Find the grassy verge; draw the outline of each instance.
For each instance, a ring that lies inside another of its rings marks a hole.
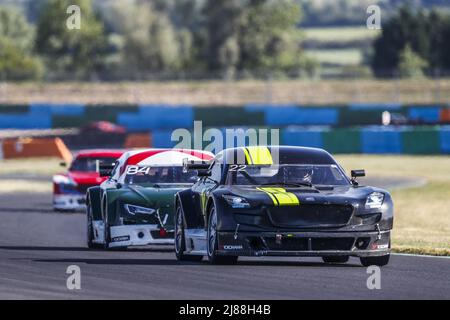
[[[15,175],[19,176],[24,175],[47,176],[55,174],[65,170],[58,165],[62,160],[58,158],[45,158],[35,159],[29,158],[27,159],[22,159],[6,160],[0,161],[0,176],[11,175]]]
[[[367,175],[372,176],[417,177],[426,178],[427,184],[421,187],[405,189],[392,190],[395,208],[395,215],[393,235],[393,250],[397,252],[439,255],[450,255],[450,157],[446,156],[425,157],[421,156],[382,156],[346,155],[337,157],[346,169],[357,168],[365,168]]]

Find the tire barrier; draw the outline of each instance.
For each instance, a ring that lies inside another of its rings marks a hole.
[[[89,124],[94,121],[106,120],[126,127],[130,134],[102,134],[64,136],[64,142],[69,148],[112,147],[172,147],[176,143],[170,140],[171,131],[178,128],[193,129],[194,120],[202,120],[204,130],[210,127],[222,128],[227,127],[277,128],[281,130],[281,143],[285,144],[324,148],[333,153],[446,154],[450,154],[450,126],[444,124],[450,124],[450,107],[445,105],[362,104],[314,106],[251,104],[243,106],[211,106],[197,107],[186,105],[87,105],[70,104],[63,105],[41,104],[29,105],[0,105],[0,129],[39,129],[81,127]],[[380,126],[382,112],[387,110],[399,114],[414,121],[415,126]],[[4,155],[5,145],[4,141],[2,151]]]
[[[321,127],[300,127],[292,126],[281,130],[280,135],[280,144],[287,145],[323,148],[331,153],[345,154],[362,154],[450,154],[450,126],[427,126],[413,127],[409,126],[393,127],[375,126],[348,128],[343,129],[339,128]],[[152,139],[152,147],[159,148],[169,148],[174,147],[177,142],[171,141],[172,130],[156,130],[151,133]],[[203,148],[211,142],[203,141]]]
[[[387,104],[361,104],[310,106],[288,105],[253,104],[242,106],[207,106],[197,107],[189,105],[85,105],[69,104],[65,105],[49,104],[32,104],[30,105],[0,105],[0,129],[35,129],[68,128],[85,126],[94,121],[109,121],[126,127],[129,131],[160,130],[183,128],[192,128],[194,120],[202,121],[205,127],[256,126],[274,126],[282,128],[291,125],[305,126],[316,125],[325,125],[335,127],[341,127],[371,125],[381,125],[381,114],[386,110],[399,115],[416,124],[450,124],[450,107],[446,105],[409,105]]]

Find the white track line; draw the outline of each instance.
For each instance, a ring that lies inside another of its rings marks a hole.
[[[415,254],[397,253],[391,253],[391,255],[405,256],[416,257],[433,258],[450,259],[450,256],[441,256],[425,255]]]

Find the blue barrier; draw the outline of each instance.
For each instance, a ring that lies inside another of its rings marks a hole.
[[[125,112],[118,114],[117,122],[132,131],[140,130],[178,128],[191,128],[194,120],[194,114],[192,106],[183,105],[175,106],[155,106],[143,105],[139,107],[139,112],[135,113]]]
[[[270,107],[265,110],[265,124],[275,126],[279,125],[283,126],[290,125],[333,125],[337,123],[338,119],[338,110],[334,108],[317,107],[315,108],[289,107]]]
[[[380,104],[372,103],[356,103],[352,104],[349,104],[349,109],[354,110],[394,110],[399,109],[401,108],[401,104],[397,103],[378,103]]]
[[[395,129],[379,127],[374,127],[372,128],[363,128],[361,131],[361,148],[362,153],[384,154],[386,153],[391,154],[402,153],[401,130],[399,129]]]
[[[416,120],[421,120],[425,122],[434,123],[438,122],[439,121],[440,113],[440,107],[438,106],[429,106],[425,107],[412,107],[408,110],[408,114],[409,118]]]
[[[21,114],[8,114],[0,115],[0,129],[48,129],[52,128],[52,122],[50,114],[34,114],[30,113],[25,115]]]
[[[153,131],[151,136],[152,138],[152,147],[155,148],[171,148],[175,146],[178,142],[176,141],[171,141],[171,137],[172,131],[166,130],[157,130]]]
[[[54,115],[59,115],[76,116],[83,115],[85,111],[85,106],[81,104],[30,104],[30,113],[37,114],[35,113]]]
[[[297,146],[312,147],[323,148],[323,141],[322,132],[325,130],[320,128],[315,129],[297,128],[289,128],[282,131],[281,138],[282,144],[287,145]]]
[[[450,126],[444,126],[446,127],[442,127],[440,133],[440,139],[441,149],[442,153],[449,153],[450,155]]]

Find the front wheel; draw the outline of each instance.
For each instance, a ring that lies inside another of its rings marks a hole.
[[[104,238],[103,236],[104,240],[103,247],[105,250],[109,249],[110,243],[111,242],[110,229],[108,221],[108,211],[106,198],[104,199],[103,210],[103,214],[104,230],[104,234],[103,232]]]
[[[182,210],[180,206],[178,206],[176,211],[175,230],[175,252],[177,260],[182,261],[189,261],[198,262],[202,260],[204,256],[194,255],[185,255],[186,247],[184,227],[184,221],[183,214]]]
[[[86,210],[87,222],[87,247],[90,249],[98,248],[98,245],[93,242],[94,238],[93,221],[92,212],[92,208],[89,202],[87,202]]]
[[[360,257],[361,264],[366,267],[373,265],[381,267],[387,265],[389,262],[390,256],[389,254],[387,255],[371,257]]]
[[[210,211],[208,222],[207,241],[207,251],[208,259],[211,264],[234,264],[238,261],[238,256],[221,256],[217,254],[218,243],[217,230],[217,214],[213,205]]]

